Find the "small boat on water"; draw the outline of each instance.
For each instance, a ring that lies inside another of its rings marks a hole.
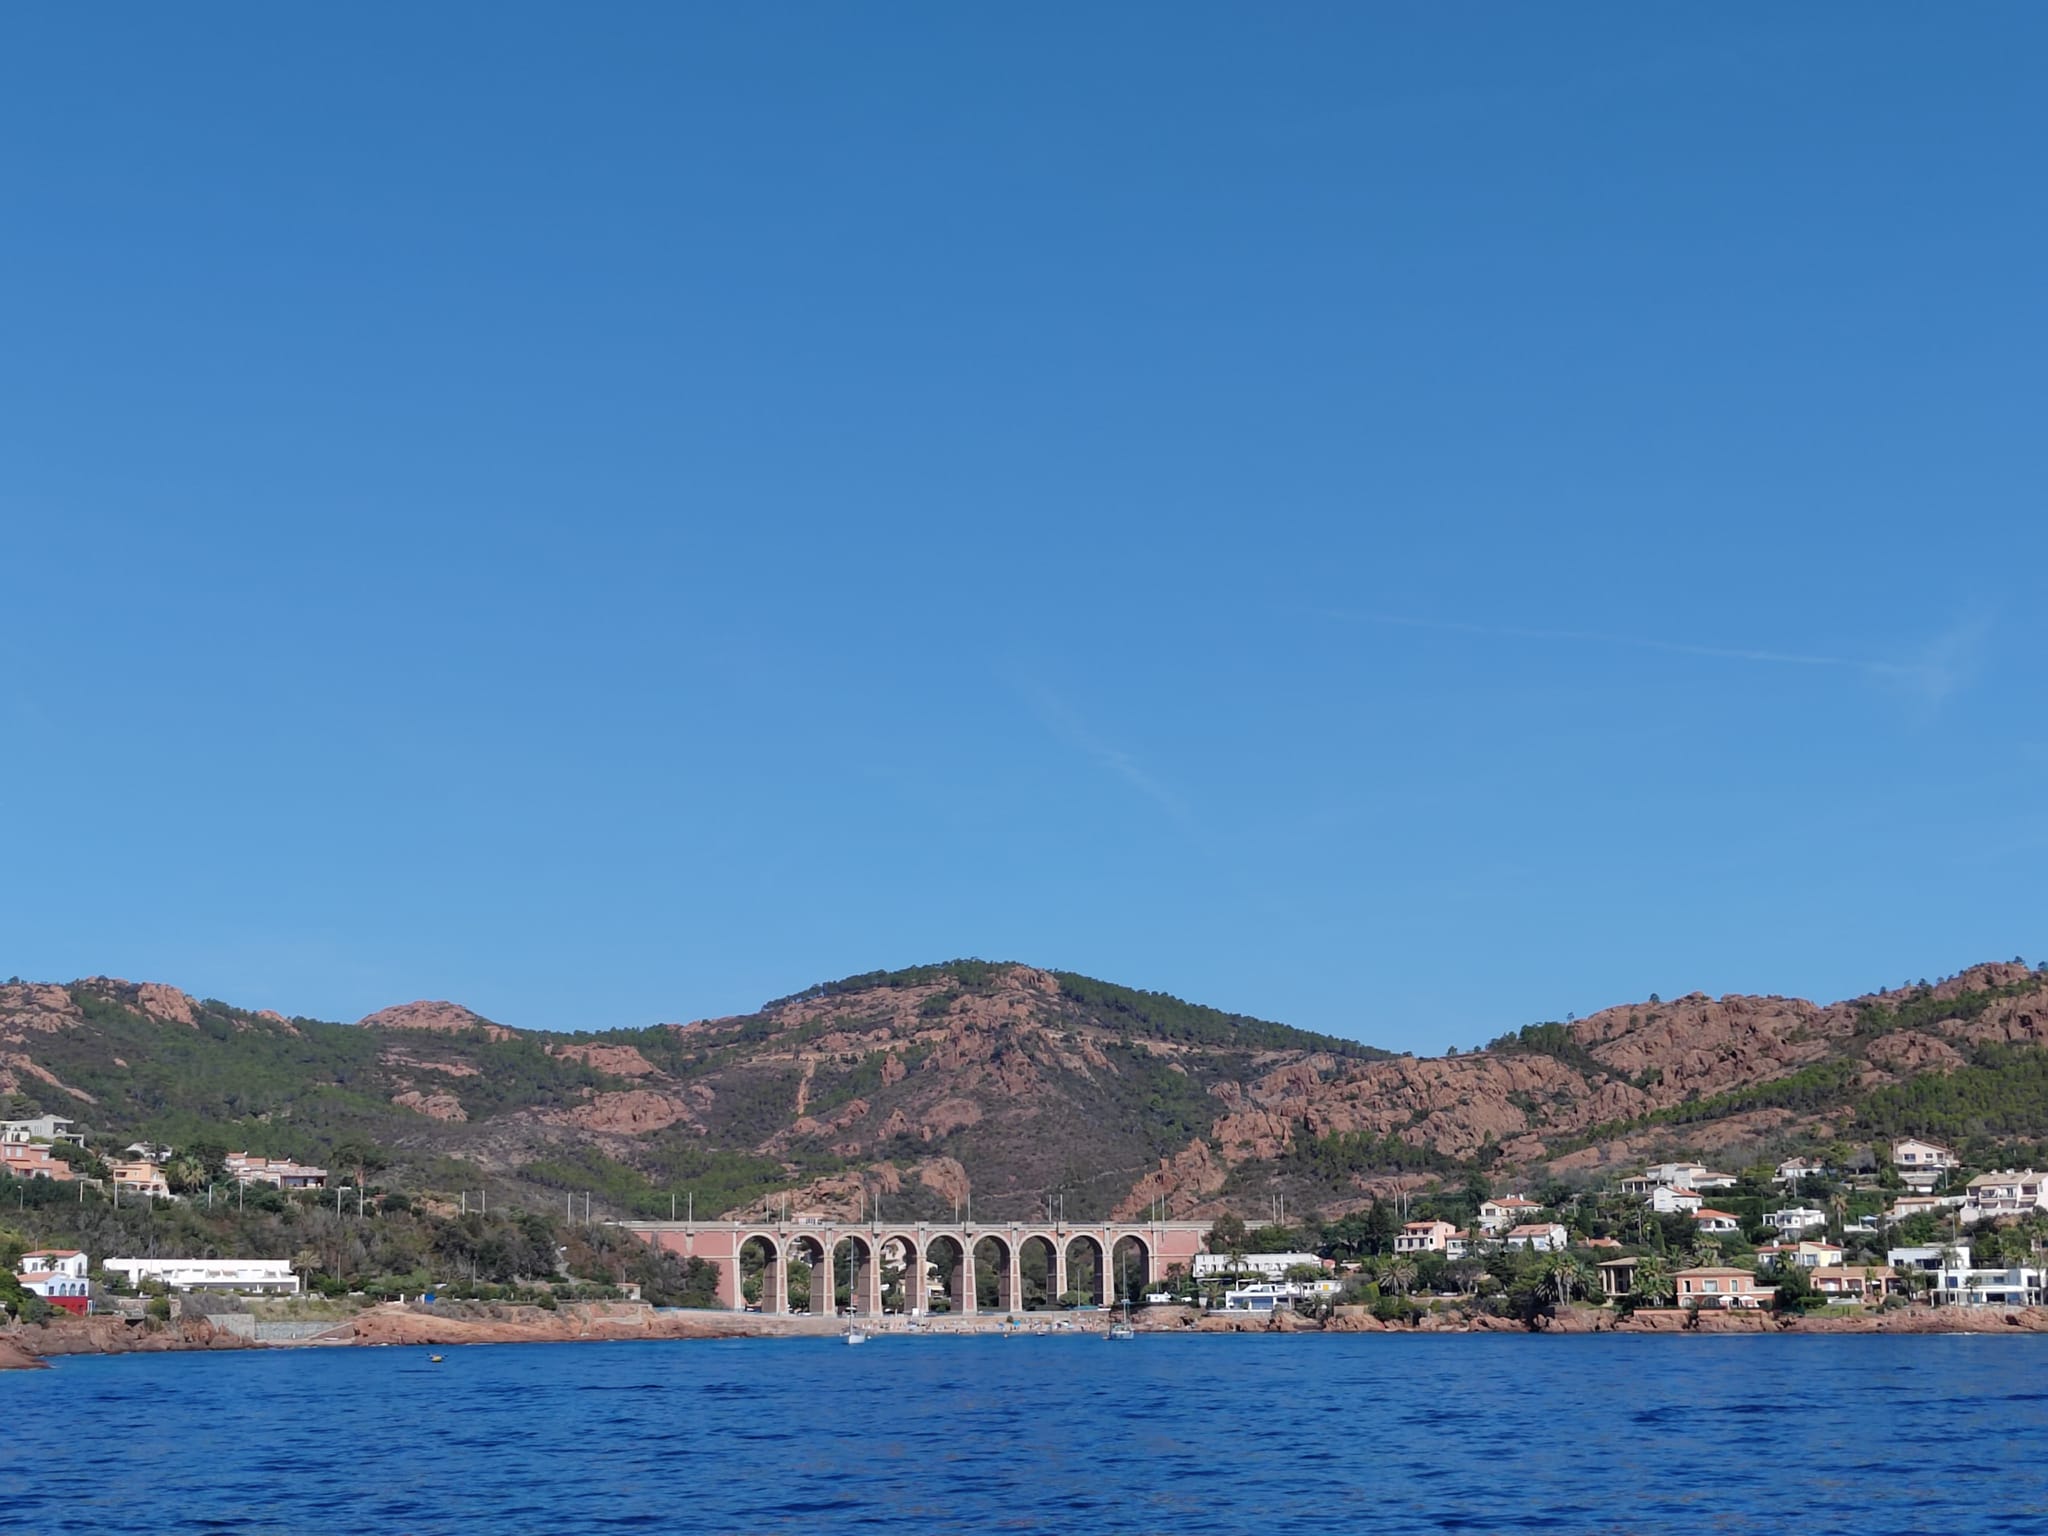
[[[442,1363],[445,1357],[440,1354],[430,1354],[429,1359],[429,1363]]]
[[[1131,1339],[1135,1337],[1135,1330],[1130,1321],[1128,1298],[1123,1303],[1123,1317],[1110,1326],[1107,1337],[1111,1340]]]
[[[844,1342],[850,1345],[855,1345],[867,1343],[870,1335],[857,1325],[849,1326],[843,1336]]]

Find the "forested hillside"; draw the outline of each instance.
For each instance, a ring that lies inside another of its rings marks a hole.
[[[391,1179],[426,1190],[494,1189],[538,1202],[588,1196],[613,1213],[666,1214],[672,1196],[707,1214],[785,1198],[800,1208],[942,1216],[971,1200],[982,1216],[1025,1216],[1061,1199],[1069,1213],[1171,1210],[1357,1209],[1374,1190],[1485,1177],[1595,1181],[1632,1162],[1679,1151],[1723,1161],[1914,1131],[1965,1144],[1984,1162],[2048,1138],[2048,976],[2015,961],[1828,1005],[1771,997],[1653,999],[1508,1033],[1481,1051],[1419,1059],[1067,973],[976,960],[825,982],[742,1017],[572,1035],[516,1030],[449,1003],[402,1004],[352,1025],[253,1012],[158,985],[104,979],[0,986],[0,1089],[10,1114],[58,1112],[90,1128],[98,1154],[137,1138],[322,1160],[346,1146],[375,1148]]]

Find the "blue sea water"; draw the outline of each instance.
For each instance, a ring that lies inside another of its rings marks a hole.
[[[1433,1532],[1705,1533],[1837,1529],[1863,1536],[2048,1532],[2048,1339],[1963,1337],[1365,1337],[881,1338],[858,1350],[829,1339],[452,1348],[439,1366],[417,1348],[71,1358],[50,1371],[0,1374],[0,1533],[438,1533],[1008,1531],[1118,1536],[1129,1533]]]

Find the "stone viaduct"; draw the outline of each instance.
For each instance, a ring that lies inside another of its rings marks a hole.
[[[845,1222],[817,1219],[756,1221],[628,1221],[618,1224],[653,1245],[682,1257],[706,1260],[719,1268],[719,1297],[734,1310],[742,1305],[741,1250],[752,1242],[763,1259],[760,1308],[765,1312],[786,1312],[791,1261],[803,1259],[815,1267],[830,1257],[835,1277],[849,1248],[854,1312],[878,1316],[883,1310],[882,1268],[899,1266],[907,1277],[928,1277],[935,1266],[952,1269],[950,1307],[955,1316],[977,1313],[976,1258],[987,1261],[995,1271],[1002,1311],[1024,1311],[1023,1255],[1034,1245],[1041,1246],[1052,1297],[1068,1293],[1070,1275],[1087,1266],[1070,1263],[1082,1254],[1093,1261],[1092,1300],[1101,1306],[1114,1302],[1110,1264],[1120,1258],[1137,1292],[1161,1280],[1173,1265],[1187,1266],[1203,1248],[1210,1224],[1197,1222]],[[925,1304],[921,1287],[906,1286],[909,1306]]]

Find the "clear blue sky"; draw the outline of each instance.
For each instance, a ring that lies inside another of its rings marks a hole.
[[[1423,1051],[1661,990],[1846,993],[2048,947],[2044,562],[2048,13],[2037,7],[1207,7],[724,6],[14,7],[0,30],[0,976],[106,972],[327,1018],[443,995],[522,1026],[599,1027],[738,1011],[825,977],[964,954],[1025,959]]]

